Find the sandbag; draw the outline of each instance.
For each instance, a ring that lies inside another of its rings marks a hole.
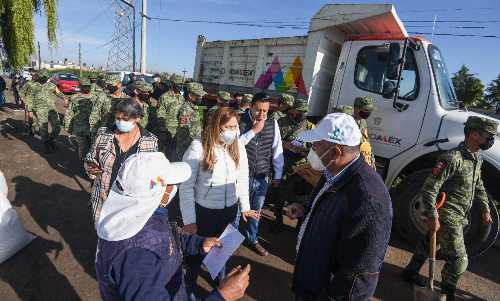
[[[35,238],[35,236],[27,232],[24,228],[15,210],[11,205],[7,197],[7,187],[5,178],[0,171],[0,263],[4,262],[26,246]]]

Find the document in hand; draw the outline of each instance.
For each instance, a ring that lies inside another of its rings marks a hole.
[[[218,273],[219,273],[230,257],[242,243],[244,239],[243,235],[231,224],[229,224],[219,238],[222,247],[216,247],[211,249],[208,254],[204,257],[203,263],[207,268],[212,278],[215,279]]]

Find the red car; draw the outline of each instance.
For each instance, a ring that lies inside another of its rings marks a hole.
[[[80,83],[78,78],[76,75],[68,73],[58,73],[54,74],[51,80],[58,87],[61,92],[66,93],[75,93],[80,91]]]

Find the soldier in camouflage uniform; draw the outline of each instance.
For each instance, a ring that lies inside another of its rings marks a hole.
[[[36,96],[41,90],[42,84],[46,82],[47,78],[38,77],[38,73],[33,73],[33,81],[28,81],[24,83],[19,92],[19,94],[25,107],[25,120],[28,132],[28,135],[33,135],[33,131],[34,113],[33,115],[34,101]]]
[[[240,115],[242,115],[246,110],[251,108],[251,106],[253,95],[251,94],[244,94],[242,99],[241,100],[238,105],[238,107],[235,111]]]
[[[375,160],[371,145],[369,139],[368,128],[366,120],[372,112],[374,108],[373,99],[369,97],[357,97],[354,102],[353,116],[357,123],[360,129],[362,136],[360,147],[360,152],[364,157],[366,162],[376,170]]]
[[[159,148],[166,156],[171,161],[177,158],[175,145],[177,144],[175,139],[179,122],[178,119],[179,110],[184,103],[184,98],[181,94],[182,84],[183,84],[182,77],[174,75],[170,76],[171,84],[171,89],[162,95],[159,100],[159,106],[157,114],[158,116],[157,133],[154,133],[158,136],[159,142]]]
[[[113,100],[122,98],[124,96],[121,89],[121,82],[118,76],[110,76],[105,79],[106,88],[109,93],[108,95],[100,93],[95,93],[95,99],[93,103],[92,111],[89,118],[89,122],[91,133],[91,138],[93,142],[99,128],[104,127],[109,127],[113,125],[115,121],[115,118],[112,112],[112,108]]]
[[[64,94],[60,92],[56,85],[49,81],[43,84],[39,93],[35,97],[33,101],[33,110],[36,122],[35,124],[35,129],[39,134],[43,142],[46,153],[51,153],[55,151],[55,140],[60,132],[60,122],[58,114],[56,110],[56,103],[59,98],[64,98]],[[48,79],[48,71],[41,70],[39,77]]]
[[[185,101],[179,110],[178,117],[178,125],[176,139],[176,149],[177,159],[180,160],[191,143],[193,139],[201,139],[202,131],[202,117],[199,112],[197,105],[202,97],[206,94],[201,84],[193,82],[186,85],[187,93]]]
[[[153,91],[153,86],[145,81],[136,80],[133,84],[132,99],[136,100],[140,104],[143,109],[144,116],[140,119],[140,125],[144,128],[152,131],[153,132],[155,131],[157,115],[157,110],[156,106],[151,106],[151,94]]]
[[[286,116],[289,109],[293,107],[295,99],[292,95],[284,93],[282,93],[280,97],[280,100],[278,110],[274,112],[271,116],[274,120],[278,120],[281,118]]]
[[[69,107],[66,111],[64,124],[65,126],[65,130],[71,135],[75,136],[78,148],[78,155],[80,160],[83,161],[89,150],[91,145],[90,127],[89,120],[93,105],[97,98],[92,92],[92,87],[90,81],[82,80],[81,83],[81,93],[75,95],[71,97]]]
[[[442,253],[445,257],[445,264],[442,271],[442,290],[447,296],[448,301],[455,300],[455,295],[456,286],[460,277],[466,270],[468,262],[464,240],[463,228],[468,224],[468,213],[476,201],[482,213],[483,222],[490,225],[492,221],[490,214],[488,197],[481,178],[481,172],[482,158],[478,150],[490,149],[494,142],[494,137],[497,132],[498,122],[481,117],[470,116],[465,124],[465,140],[457,147],[440,156],[434,169],[425,182],[421,192],[424,209],[423,215],[427,218],[428,227],[430,231],[437,231],[437,241],[440,245]],[[427,280],[418,274],[428,255],[428,244],[423,241],[418,244],[411,261],[402,273],[404,279],[422,286],[426,286]],[[443,208],[436,210],[436,199],[441,191],[447,195]]]
[[[213,106],[209,109],[207,111],[204,118],[204,125],[208,121],[215,111],[221,107],[226,107],[230,106],[231,96],[229,92],[223,91],[219,91],[218,93],[217,100],[217,104]]]
[[[307,158],[308,149],[306,145],[296,140],[298,136],[301,132],[310,130],[314,128],[314,124],[306,119],[308,108],[307,100],[301,99],[297,99],[287,115],[278,120],[283,145],[285,162],[283,173],[283,179],[281,187],[279,188],[280,194],[274,196],[275,204],[276,226],[280,227],[283,223],[283,212],[282,210],[285,205],[285,200],[292,203],[302,201],[297,199],[297,189],[301,190],[300,195],[305,196],[312,187],[299,176],[295,173],[294,168],[299,165],[307,163]]]

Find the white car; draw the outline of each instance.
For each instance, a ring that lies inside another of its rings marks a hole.
[[[30,72],[26,70],[22,70],[24,71],[21,71],[21,76],[24,80],[29,81],[33,80],[32,79],[32,76]]]

